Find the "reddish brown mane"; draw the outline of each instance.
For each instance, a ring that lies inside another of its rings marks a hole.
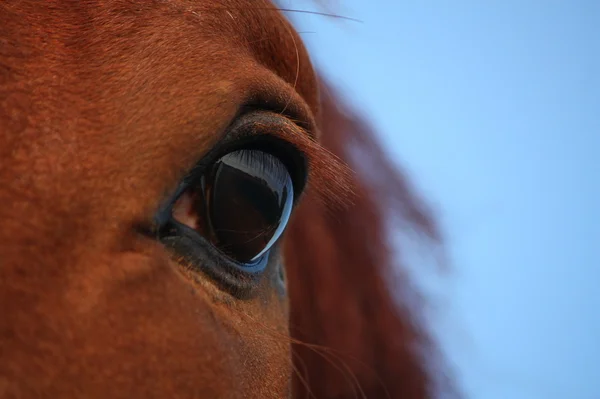
[[[299,344],[294,345],[296,364],[302,375],[294,381],[299,398],[309,394],[305,383],[316,398],[397,398],[416,399],[437,396],[442,389],[446,394],[454,392],[445,375],[444,364],[423,323],[421,301],[405,269],[391,254],[386,221],[393,216],[401,222],[400,229],[412,229],[435,246],[441,242],[435,222],[421,200],[416,196],[406,179],[387,159],[368,125],[352,113],[328,85],[322,85],[322,143],[356,170],[355,183],[358,191],[354,206],[329,213],[317,202],[309,202],[299,211],[288,235],[287,257],[291,305],[291,333],[300,341],[315,344],[317,348]]]

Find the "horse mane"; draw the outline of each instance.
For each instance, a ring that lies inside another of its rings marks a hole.
[[[389,235],[389,220],[393,219],[403,230],[410,229],[434,247],[442,244],[440,234],[432,215],[410,185],[407,178],[393,166],[376,140],[372,129],[345,104],[329,84],[321,82],[322,110],[320,117],[321,143],[355,171],[353,184],[356,192],[353,202],[349,207],[330,209],[320,201],[308,199],[300,206],[287,234],[286,257],[290,302],[290,332],[295,342],[292,349],[296,374],[293,381],[295,397],[336,398],[392,398],[415,399],[436,397],[441,394],[453,396],[455,391],[446,373],[446,363],[428,332],[424,320],[424,303],[408,275],[406,265],[393,255]]]

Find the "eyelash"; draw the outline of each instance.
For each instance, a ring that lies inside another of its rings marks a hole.
[[[190,189],[199,191],[198,187],[206,183],[206,176],[223,157],[241,151],[259,151],[282,163],[291,180],[293,199],[292,210],[303,190],[307,180],[307,162],[304,154],[292,144],[278,137],[261,134],[258,130],[257,125],[250,120],[232,131],[199,162],[182,181],[170,200],[157,213],[155,219],[155,229],[158,239],[176,256],[178,261],[193,270],[202,272],[210,277],[221,288],[240,298],[251,296],[261,276],[269,264],[272,254],[278,251],[277,241],[262,255],[252,262],[242,263],[228,256],[216,247],[207,233],[205,237],[195,229],[178,222],[173,215],[173,209],[179,199]]]

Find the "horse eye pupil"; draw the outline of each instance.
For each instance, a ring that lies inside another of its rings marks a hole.
[[[208,177],[206,194],[207,214],[212,232],[212,240],[214,245],[227,255],[240,262],[248,263],[258,259],[272,246],[282,233],[289,219],[293,202],[293,184],[286,167],[275,157],[259,150],[239,150],[226,155],[215,163]]]

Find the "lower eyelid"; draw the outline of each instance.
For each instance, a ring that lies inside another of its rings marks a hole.
[[[214,247],[197,235],[187,234],[192,232],[185,226],[172,226],[171,230],[180,229],[178,234],[160,239],[174,256],[173,259],[176,264],[185,269],[186,273],[193,272],[208,276],[216,286],[239,299],[247,299],[252,297],[255,293],[262,275],[262,271],[265,270],[270,260],[269,256],[264,257],[251,268],[242,268],[234,263],[222,258]]]

